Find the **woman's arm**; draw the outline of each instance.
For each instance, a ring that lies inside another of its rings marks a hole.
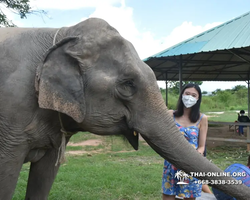
[[[197,151],[201,154],[203,154],[204,153],[206,140],[208,128],[208,119],[206,115],[203,115],[203,116],[200,123],[200,129],[199,138],[198,145],[199,143]]]

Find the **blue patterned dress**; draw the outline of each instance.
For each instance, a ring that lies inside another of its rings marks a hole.
[[[193,198],[201,196],[202,184],[198,184],[194,182],[198,180],[196,178],[190,177],[184,181],[189,184],[177,184],[179,181],[175,175],[179,170],[173,165],[172,164],[165,160],[164,163],[162,182],[162,190],[163,194],[170,195],[176,195],[180,197],[191,198]],[[192,146],[196,149],[198,148],[199,129],[198,126],[203,116],[203,114],[202,114],[199,120],[196,125],[196,126],[183,127],[178,123],[175,120],[175,116],[174,119],[176,125],[180,130],[180,131]]]

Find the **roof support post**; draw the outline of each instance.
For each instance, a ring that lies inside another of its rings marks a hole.
[[[168,106],[168,83],[167,72],[165,73],[166,79],[165,78],[166,89],[166,106]]]
[[[249,101],[250,99],[250,89],[249,88],[250,84],[249,79],[249,75],[248,73],[248,78],[247,82],[248,88],[248,102],[247,100],[248,106],[248,117],[250,113]]]
[[[179,93],[181,93],[182,89],[182,55],[180,55],[179,64]]]
[[[250,83],[249,79],[249,75],[248,73],[248,78],[247,82],[248,88],[248,102],[247,100],[248,106],[248,115],[249,117],[249,113],[250,109],[249,107],[250,93],[250,88],[249,90]],[[249,140],[250,138],[250,127],[247,127],[247,140]],[[247,151],[250,151],[250,143],[247,143]]]

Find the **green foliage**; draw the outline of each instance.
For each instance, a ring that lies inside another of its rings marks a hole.
[[[221,102],[225,102],[224,103],[227,108],[229,105],[230,99],[231,101],[231,96],[232,96],[230,92],[228,91],[220,91],[217,93],[217,97],[216,95],[217,99]]]
[[[173,110],[177,108],[176,107],[178,102],[179,95],[169,95],[168,100],[168,108]]]
[[[31,7],[29,5],[29,0],[0,0],[0,4],[2,4],[9,9],[15,13],[20,15],[21,18],[26,18],[26,14],[27,14],[31,11]],[[1,9],[0,10],[0,24],[7,27],[11,27],[16,26],[11,22],[13,21],[8,20],[7,16],[5,15]]]
[[[248,97],[248,92],[246,87],[241,85],[238,85],[231,89],[224,90],[218,89],[212,92],[212,95],[208,95],[208,94],[205,90],[203,93],[201,106],[201,110],[202,112],[215,111],[225,111],[242,110],[247,110],[248,108],[248,103],[247,101]],[[171,88],[169,89],[168,94],[168,108],[171,109],[176,109],[176,105],[178,100],[179,94],[179,92],[177,88],[177,85],[174,86],[175,89]],[[161,92],[165,101],[166,101],[166,90],[161,88]]]
[[[0,0],[0,4],[2,5],[13,12],[14,13],[20,16],[21,20],[22,19],[27,17],[27,14],[38,12],[43,14],[47,13],[46,12],[42,10],[36,11],[32,10],[29,4],[30,3],[29,0]],[[11,20],[10,21],[1,9],[0,10],[0,26],[8,27],[12,27],[16,26]]]
[[[178,81],[170,81],[168,82],[169,86],[169,92],[172,94],[177,94],[177,95],[179,94],[180,82]],[[182,81],[182,86],[183,86],[189,83],[194,83],[200,85],[204,82],[200,81]]]
[[[166,103],[166,89],[164,89],[160,88],[161,93],[164,100]]]
[[[237,91],[242,90],[248,89],[245,87],[247,86],[242,85],[237,85],[231,90],[235,92]]]

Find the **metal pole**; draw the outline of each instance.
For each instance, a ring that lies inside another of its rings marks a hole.
[[[249,99],[250,95],[249,84],[250,84],[249,79],[249,73],[248,76],[248,81],[247,79],[248,87],[248,117],[249,115],[249,108],[250,110],[249,105]],[[247,140],[250,140],[250,127],[247,127]],[[250,151],[250,143],[247,143],[247,151]]]
[[[179,93],[181,93],[182,89],[182,55],[180,55],[179,69]]]
[[[167,72],[166,75],[166,81],[165,79],[166,87],[166,106],[168,106],[168,85],[167,76]]]
[[[248,77],[248,81],[247,79],[248,89],[248,117],[250,113],[249,114],[250,109],[249,104],[250,96],[249,83],[250,85],[249,78],[249,74]]]

